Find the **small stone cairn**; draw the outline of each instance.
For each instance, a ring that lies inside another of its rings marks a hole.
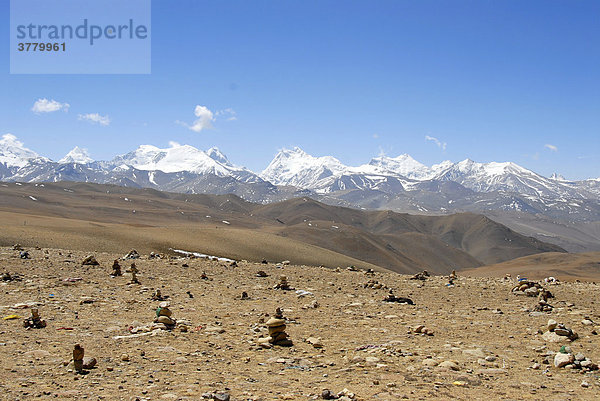
[[[598,370],[598,365],[594,363],[582,353],[573,354],[571,347],[567,346],[562,346],[559,352],[554,355],[553,365],[557,368],[574,369],[579,369],[585,372]]]
[[[32,308],[31,311],[31,317],[25,319],[22,325],[26,328],[34,328],[38,329],[45,328],[46,324],[45,320],[41,319],[37,308]]]
[[[160,289],[156,289],[153,294],[151,299],[155,301],[164,301],[170,297],[168,295],[164,295],[162,294]]]
[[[153,321],[156,323],[161,323],[165,325],[168,330],[173,329],[176,324],[176,320],[172,316],[172,311],[169,309],[170,303],[166,301],[164,301],[159,304],[159,306],[156,310],[156,319]]]
[[[136,266],[135,263],[132,263],[130,267],[127,271],[127,272],[131,274],[131,280],[129,284],[140,284],[140,283],[137,277],[137,273],[139,273],[139,271]]]
[[[453,286],[454,284],[454,282],[458,277],[455,270],[452,270],[451,274],[448,277],[448,282],[447,286]]]
[[[539,293],[538,299],[538,303],[535,307],[534,310],[540,312],[550,312],[553,310],[553,306],[546,301],[550,298],[553,298],[553,295],[549,292],[551,291],[543,290]]]
[[[575,341],[579,337],[577,333],[573,330],[567,327],[563,324],[558,324],[554,319],[550,319],[547,324],[548,331],[545,333],[543,335],[544,340],[550,342]]]
[[[111,277],[123,276],[122,275],[121,267],[118,260],[119,259],[115,259],[112,266],[113,272],[112,270]]]
[[[510,291],[515,295],[524,295],[532,297],[538,296],[540,292],[544,290],[542,286],[538,282],[526,281],[521,281]]]
[[[79,345],[81,344],[77,344],[74,346],[73,353],[73,358],[74,368],[77,373],[82,373],[84,368],[83,367],[84,352],[84,348]]]
[[[390,289],[388,296],[382,301],[387,302],[394,302],[404,304],[414,305],[414,303],[410,298],[402,297],[398,297],[393,294],[393,290]]]
[[[288,334],[285,332],[286,326],[286,321],[283,316],[281,309],[277,307],[274,318],[273,316],[265,323],[267,327],[269,336],[258,340],[259,345],[265,348],[270,348],[273,346],[281,346],[288,347],[293,345],[293,341],[288,338]]]
[[[278,289],[287,291],[292,290],[294,290],[294,288],[289,286],[289,284],[285,275],[281,275],[280,277],[280,281],[276,286],[275,284],[274,289]]]

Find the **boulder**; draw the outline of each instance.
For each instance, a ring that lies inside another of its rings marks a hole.
[[[558,368],[561,368],[573,362],[575,358],[572,354],[557,353],[554,358],[554,366]]]

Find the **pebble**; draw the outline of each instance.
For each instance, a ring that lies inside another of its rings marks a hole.
[[[460,370],[458,364],[452,361],[444,361],[437,365],[439,367],[448,369],[456,371]]]

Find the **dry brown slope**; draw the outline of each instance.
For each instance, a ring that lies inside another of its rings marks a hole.
[[[156,227],[140,225],[105,223],[99,223],[91,221],[6,212],[0,211],[0,218],[2,230],[0,237],[0,246],[6,246],[18,243],[28,247],[35,246],[47,247],[54,246],[80,250],[88,249],[100,251],[125,253],[133,248],[146,255],[152,251],[167,252],[170,248],[201,252],[206,254],[237,259],[280,261],[289,260],[296,264],[317,265],[333,267],[354,265],[363,269],[386,270],[371,263],[313,245],[263,232],[224,227],[216,227],[207,225]]]
[[[424,268],[441,274],[453,269],[475,267],[533,253],[560,249],[520,235],[480,215],[466,214],[447,216],[415,216],[387,211],[370,212],[326,205],[308,198],[299,198],[268,205],[258,205],[246,202],[234,195],[198,195],[166,193],[148,189],[125,188],[117,186],[66,182],[39,184],[0,184],[0,210],[21,213],[107,223],[166,228],[172,233],[187,232],[198,227],[220,229],[245,229],[251,231],[238,236],[251,238],[262,232],[273,236],[270,243],[262,243],[263,256],[254,251],[242,257],[255,260],[270,255],[281,255],[285,260],[289,258],[277,251],[277,237],[286,237],[370,263],[401,272],[413,272]],[[203,240],[194,250],[206,253],[224,254],[233,252],[230,240],[219,242]]]
[[[562,280],[569,280],[578,279],[594,281],[600,280],[600,252],[596,252],[577,254],[568,254],[562,253],[551,252],[547,253],[526,256],[502,263],[485,266],[474,269],[465,270],[462,274],[481,277],[500,277],[510,273],[513,276],[520,275],[532,279],[542,279],[546,277],[553,276]]]
[[[543,252],[565,252],[560,247],[542,242],[532,237],[526,237],[482,215],[470,213],[463,213],[446,216],[430,216],[412,215],[387,211],[363,211],[341,207],[326,205],[308,198],[299,198],[277,203],[258,207],[252,212],[262,217],[282,222],[287,225],[292,225],[315,221],[327,221],[334,225],[342,224],[360,229],[375,235],[399,235],[410,232],[432,236],[486,264],[501,262],[522,256]],[[433,252],[441,250],[432,249]]]

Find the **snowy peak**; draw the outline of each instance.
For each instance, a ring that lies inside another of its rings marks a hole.
[[[557,181],[567,181],[563,175],[557,173],[553,173],[550,177],[550,179]]]
[[[204,152],[190,145],[181,145],[174,142],[170,142],[170,147],[162,149],[152,145],[141,145],[135,150],[124,155],[116,157],[113,161],[113,164],[118,165],[124,164],[140,170],[145,170],[149,171],[158,170],[169,173],[186,171],[196,173],[206,173],[210,172],[219,175],[226,175],[227,169],[220,163],[212,158]]]
[[[435,175],[434,179],[446,181],[454,181],[466,187],[478,192],[504,191],[539,197],[574,196],[574,191],[557,180],[546,178],[512,162],[498,162],[480,163],[467,159],[446,168]]]
[[[318,182],[329,177],[342,173],[348,169],[338,160],[331,156],[315,157],[308,154],[298,147],[291,149],[282,149],[278,153],[267,167],[260,175],[264,179],[271,182],[276,185],[289,185],[296,186],[300,188],[314,188],[319,186]]]
[[[206,152],[189,145],[181,145],[175,142],[170,142],[168,148],[162,149],[152,145],[141,145],[135,150],[124,155],[115,157],[109,164],[112,168],[121,171],[131,168],[147,171],[161,171],[165,173],[175,173],[184,172],[196,174],[211,174],[221,177],[232,177],[237,180],[249,183],[262,181],[257,175],[242,167],[235,166],[215,147]]]
[[[79,164],[85,164],[90,163],[94,161],[89,155],[87,149],[82,149],[77,146],[73,149],[57,163],[62,164],[72,164],[70,163]]]
[[[429,177],[431,173],[431,169],[416,160],[407,154],[403,154],[394,158],[385,156],[379,156],[372,159],[369,163],[370,166],[374,166],[384,171],[392,172],[413,179],[425,179]]]
[[[4,163],[8,167],[23,167],[27,164],[29,160],[34,159],[39,157],[39,155],[33,151],[25,147],[23,143],[18,140],[17,137],[11,134],[4,134],[0,140],[0,163]]]
[[[206,152],[209,157],[218,162],[224,165],[229,166],[233,166],[233,165],[223,153],[216,147],[212,147]]]

